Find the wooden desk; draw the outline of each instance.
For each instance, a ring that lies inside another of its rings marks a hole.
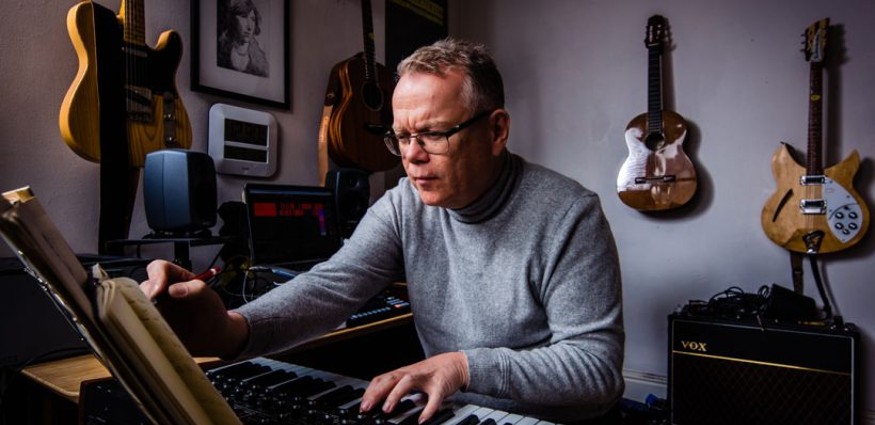
[[[38,364],[26,367],[22,371],[23,375],[64,398],[78,404],[81,383],[85,381],[111,377],[110,373],[97,359],[94,355],[88,354]],[[391,327],[398,326],[412,321],[412,313],[402,315],[352,328],[342,329],[330,333],[302,345],[284,354],[302,351],[374,332]],[[219,360],[216,358],[205,357],[195,359],[200,363]]]

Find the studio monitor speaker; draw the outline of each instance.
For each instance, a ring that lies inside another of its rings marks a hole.
[[[719,319],[676,313],[669,316],[669,375],[668,398],[672,425],[780,425],[854,425],[858,419],[860,349],[859,333],[851,323],[836,329],[830,327]]]
[[[185,235],[197,233],[216,225],[217,195],[216,172],[212,158],[206,153],[177,149],[165,149],[147,154],[144,169],[144,206],[149,227],[159,233],[175,235]]]
[[[326,186],[334,192],[338,221],[340,225],[340,232],[342,237],[349,237],[352,233],[369,206],[370,195],[369,172],[364,170],[352,168],[341,168],[327,172]]]

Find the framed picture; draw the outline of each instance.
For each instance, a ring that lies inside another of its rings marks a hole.
[[[243,101],[286,109],[290,107],[289,80],[289,0],[192,0],[191,21],[192,35],[191,78],[192,90],[223,96]]]

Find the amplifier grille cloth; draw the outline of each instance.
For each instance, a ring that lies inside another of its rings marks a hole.
[[[852,384],[852,376],[848,374],[760,363],[728,358],[716,358],[685,353],[673,353],[674,386],[672,417],[675,424],[745,425],[812,424],[826,425],[835,424],[851,424],[852,401],[848,389]]]

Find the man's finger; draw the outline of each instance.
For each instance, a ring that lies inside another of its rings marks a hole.
[[[387,413],[393,411],[403,397],[411,393],[415,388],[412,378],[408,375],[404,375],[396,382],[387,396],[384,402],[382,410]]]
[[[433,416],[438,410],[442,402],[442,398],[437,396],[429,395],[428,400],[424,408],[419,417],[419,423],[422,423],[432,418]]]

